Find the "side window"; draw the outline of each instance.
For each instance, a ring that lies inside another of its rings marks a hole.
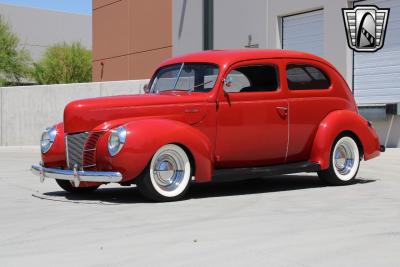
[[[224,91],[229,93],[250,92],[255,92],[276,91],[279,86],[278,80],[277,67],[270,65],[255,65],[253,66],[248,66],[240,67],[231,71],[226,78],[231,80],[230,86],[224,85]]]
[[[330,86],[330,81],[328,76],[321,70],[316,67],[310,65],[298,64],[289,64],[286,69],[288,86],[290,90],[300,90],[323,89],[328,89]]]

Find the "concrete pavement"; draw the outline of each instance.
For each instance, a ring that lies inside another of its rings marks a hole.
[[[4,148],[0,149],[0,266],[246,266],[381,266],[400,266],[400,149],[389,149],[381,158],[362,163],[357,184],[343,187],[324,187],[316,176],[304,174],[266,178],[258,180],[219,184],[207,184],[192,186],[187,200],[171,203],[148,203],[138,193],[135,187],[105,186],[90,195],[72,196],[65,193],[52,181],[47,181],[43,184],[29,172],[29,164],[39,162],[38,148]]]

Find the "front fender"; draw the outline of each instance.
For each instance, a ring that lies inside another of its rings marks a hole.
[[[195,175],[197,183],[211,180],[213,165],[213,150],[210,141],[206,135],[196,128],[187,124],[177,121],[165,119],[151,118],[132,121],[123,125],[127,131],[127,136],[126,141],[121,151],[114,157],[110,156],[107,149],[107,144],[110,133],[109,131],[101,137],[97,145],[97,159],[101,167],[106,170],[116,170],[122,173],[124,182],[134,179],[142,173],[157,150],[164,145],[174,143],[183,146],[191,153],[195,166]]]
[[[66,165],[65,152],[64,129],[64,125],[63,123],[59,123],[55,125],[54,126],[57,132],[55,140],[50,150],[46,153],[45,154],[41,153],[42,160],[43,164],[47,167],[65,167]]]
[[[374,129],[368,125],[368,121],[355,112],[346,110],[339,110],[332,112],[326,116],[319,126],[313,143],[310,159],[311,162],[315,162],[321,164],[321,169],[325,169],[329,168],[331,151],[335,139],[341,134],[345,132],[350,132],[358,138],[362,146],[364,154],[364,159],[368,160],[380,155],[380,144],[378,136]]]

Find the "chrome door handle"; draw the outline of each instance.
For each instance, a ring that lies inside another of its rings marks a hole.
[[[286,118],[288,114],[288,107],[281,106],[277,106],[279,107],[276,107],[276,109],[279,114],[282,118]]]

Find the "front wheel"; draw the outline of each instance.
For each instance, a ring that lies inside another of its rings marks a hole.
[[[142,175],[138,179],[137,185],[139,190],[142,195],[154,201],[173,201],[182,198],[188,189],[190,184],[190,180],[192,173],[192,166],[189,158],[184,149],[177,145],[173,144],[169,144],[160,148],[154,155],[148,166]]]
[[[354,180],[357,174],[360,164],[361,158],[358,145],[352,137],[348,136],[342,136],[337,139],[333,146],[330,159],[330,164],[329,169],[318,172],[318,174],[321,180],[330,185],[344,185],[351,184]]]

